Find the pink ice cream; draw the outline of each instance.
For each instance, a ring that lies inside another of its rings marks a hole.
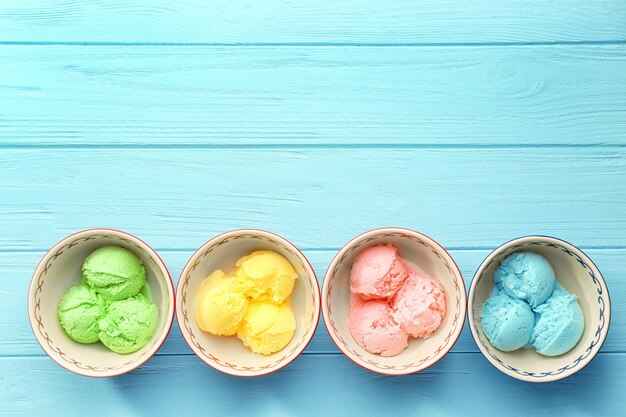
[[[395,247],[390,245],[378,245],[364,249],[357,255],[352,267],[350,278],[350,291],[359,295],[364,299],[390,298],[394,295],[408,275],[406,268]]]
[[[389,304],[385,301],[379,300],[372,300],[366,301],[356,297],[350,309],[349,324],[350,331],[357,344],[369,352],[383,356],[393,356],[402,352],[408,346],[408,336],[399,326],[394,320],[392,316],[393,311]]]
[[[383,356],[395,356],[406,349],[409,337],[427,338],[439,327],[446,313],[445,294],[441,286],[417,266],[400,258],[397,249],[391,245],[377,245],[362,250],[356,257],[350,273],[350,287],[352,298],[349,320],[350,331],[357,344],[369,352]]]
[[[411,266],[408,278],[405,281],[392,300],[393,312],[393,318],[399,325],[402,330],[412,336],[424,338],[430,336],[440,325],[445,315],[446,311],[445,295],[442,289],[438,283],[430,278],[426,273],[417,267]]]

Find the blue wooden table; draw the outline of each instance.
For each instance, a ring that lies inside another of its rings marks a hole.
[[[391,2],[363,0],[98,0],[88,1],[0,0],[0,393],[0,415],[58,416],[221,415],[307,416],[328,415],[478,416],[625,415],[626,371],[626,2],[618,0],[583,2],[577,0],[485,2],[395,0]],[[452,351],[442,361],[422,373],[404,377],[385,377],[364,371],[339,354],[321,323],[310,346],[293,364],[274,375],[248,380],[222,375],[195,358],[175,326],[159,354],[134,373],[104,381],[69,374],[45,356],[29,329],[25,300],[30,277],[42,253],[62,237],[82,228],[111,227],[126,230],[146,240],[162,254],[175,280],[192,251],[217,233],[239,227],[260,227],[282,234],[305,251],[321,280],[334,253],[350,238],[368,229],[389,224],[425,231],[451,251],[469,285],[476,268],[492,248],[514,237],[534,233],[554,235],[585,249],[606,277],[613,304],[612,326],[602,351],[590,365],[571,378],[551,384],[527,384],[502,375],[479,353],[467,327]]]

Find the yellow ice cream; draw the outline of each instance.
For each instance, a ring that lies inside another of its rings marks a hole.
[[[202,281],[196,297],[195,312],[196,322],[201,330],[217,335],[235,335],[248,309],[248,298],[241,292],[236,284],[237,278],[228,276],[221,270],[216,270]]]
[[[204,279],[196,295],[195,316],[199,329],[215,335],[226,336],[237,335],[249,349],[257,353],[268,355],[283,349],[292,339],[296,328],[296,322],[290,301],[290,296],[293,290],[297,273],[289,261],[278,253],[264,250],[254,252],[239,259],[236,263],[236,272],[230,276],[218,269]]]
[[[257,353],[268,355],[281,350],[290,342],[293,337],[296,327],[295,317],[289,301],[280,304],[276,304],[269,302],[257,301],[250,304],[246,315],[243,322],[239,328],[237,335],[249,349]]]
[[[281,303],[289,297],[293,290],[297,274],[291,263],[285,258],[276,252],[264,250],[254,252],[239,259],[236,264],[237,270],[236,274],[239,279],[242,286],[242,291],[252,299],[265,300],[275,303]]]

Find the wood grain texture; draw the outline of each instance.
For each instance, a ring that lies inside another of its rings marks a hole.
[[[185,145],[339,145],[343,144],[458,145],[626,145],[626,45],[583,46],[401,47],[294,47],[30,46],[0,46],[0,93],[4,104],[0,112],[0,145],[134,144]]]
[[[231,416],[319,416],[322,409],[326,415],[364,415],[442,416],[455,415],[474,416],[491,415],[551,417],[556,414],[566,416],[620,416],[626,403],[623,392],[626,381],[626,355],[600,353],[587,367],[568,379],[548,384],[525,383],[500,374],[481,354],[463,354],[449,355],[432,367],[418,374],[402,377],[384,377],[361,369],[341,355],[303,355],[285,369],[263,378],[245,379],[228,376],[211,369],[194,356],[160,356],[154,358],[134,373],[110,379],[90,379],[71,374],[46,358],[0,358],[0,387],[4,402],[2,408],[6,415],[64,416],[68,415],[113,416],[178,415],[183,412],[186,416],[226,415]]]
[[[28,323],[25,302],[30,277],[43,253],[33,252],[0,252],[0,276],[5,284],[0,290],[0,294],[5,301],[0,304],[0,335],[11,335],[0,339],[0,355],[40,355],[44,354],[33,336]],[[585,251],[602,272],[610,292],[612,305],[612,317],[611,328],[601,352],[626,352],[626,282],[623,278],[623,266],[626,261],[626,250],[592,250]],[[475,271],[490,251],[484,250],[452,250],[451,254],[460,268],[468,289]],[[329,336],[320,318],[320,324],[312,341],[304,353],[339,353]],[[184,264],[193,251],[159,251],[176,284]],[[193,354],[183,339],[176,322],[159,354]],[[336,251],[326,250],[308,250],[304,253],[312,263],[321,285],[327,267]],[[469,330],[467,324],[453,349],[452,353],[479,352]]]
[[[211,237],[226,230],[244,227],[256,227],[278,232],[303,249],[338,248],[364,230],[389,225],[404,226],[425,232],[448,248],[494,247],[512,238],[533,233],[557,236],[582,247],[626,247],[626,149],[619,148],[389,149],[153,149],[136,148],[99,149],[36,149],[4,149],[0,154],[0,193],[7,197],[0,200],[0,250],[45,249],[67,234],[86,228],[106,226],[131,231],[159,249],[195,249]]]
[[[626,40],[626,4],[618,0],[583,2],[572,0],[557,0],[549,2],[529,2],[524,0],[467,2],[450,0],[428,1],[397,0],[383,3],[374,0],[310,1],[266,0],[261,2],[250,0],[156,0],[149,2],[141,0],[94,0],[88,1],[58,0],[52,3],[41,0],[0,0],[0,33],[3,41],[38,42],[58,42],[245,43],[431,43],[536,42]]]

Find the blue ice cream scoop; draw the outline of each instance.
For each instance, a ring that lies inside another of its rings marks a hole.
[[[560,355],[569,351],[579,342],[584,330],[584,316],[580,306],[575,295],[568,292],[557,282],[553,293],[546,302],[534,308],[536,319],[535,327],[532,332],[530,341],[533,347],[538,353],[548,356],[555,356]]]
[[[482,327],[485,334],[488,339],[495,348],[506,352],[513,351],[525,346],[529,342],[535,321],[535,317],[530,307],[525,301],[509,297],[506,293],[498,291],[497,287],[495,287],[491,297],[482,305],[481,319]]]
[[[499,285],[503,292],[513,298],[524,300],[533,308],[546,301],[553,291],[556,280],[555,273],[549,262],[542,256],[533,252],[515,252],[504,259],[494,273],[494,281],[496,285]]]

